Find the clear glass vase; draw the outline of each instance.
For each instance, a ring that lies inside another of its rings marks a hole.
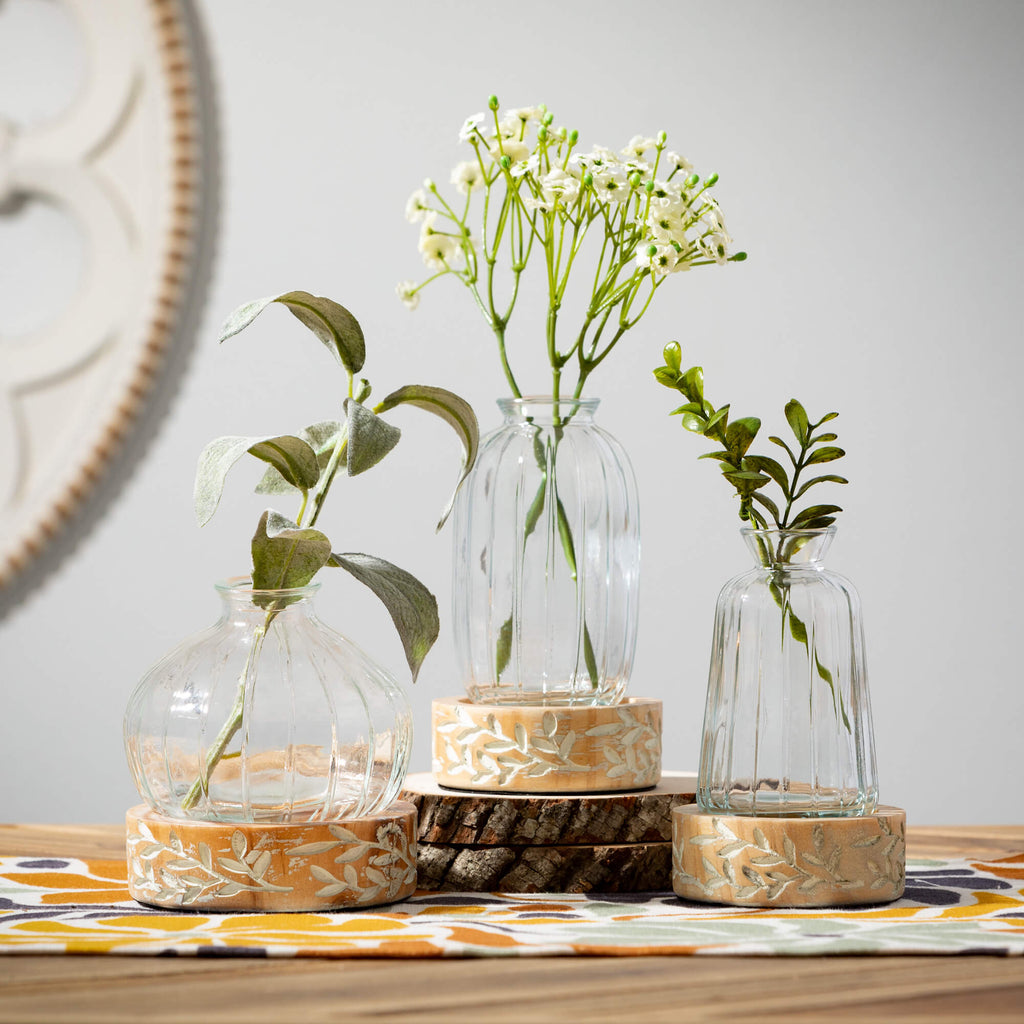
[[[504,423],[483,439],[474,469],[461,490],[454,521],[453,617],[457,655],[470,698],[475,702],[556,705],[615,704],[622,698],[629,678],[635,648],[640,550],[636,485],[629,459],[617,441],[593,423],[598,400],[500,399]]]
[[[178,645],[148,672],[131,695],[124,721],[125,746],[131,770],[142,798],[156,811],[172,817],[220,821],[302,822],[364,816],[393,802],[404,779],[411,750],[412,726],[408,701],[397,682],[354,644],[316,619],[311,602],[319,584],[293,590],[255,591],[245,579],[216,585],[224,605],[218,623]]]
[[[836,528],[812,530],[741,530],[757,566],[725,584],[717,603],[698,784],[698,802],[706,810],[761,816],[845,816],[872,813],[877,803],[877,781],[860,604],[854,585],[822,564]]]

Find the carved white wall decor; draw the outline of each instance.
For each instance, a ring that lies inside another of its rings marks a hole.
[[[0,115],[0,231],[20,200],[41,200],[58,207],[75,222],[84,241],[84,269],[77,289],[57,314],[29,334],[0,338],[0,586],[11,581],[71,517],[107,467],[144,402],[180,319],[198,231],[203,145],[197,99],[196,51],[183,0],[60,0],[79,29],[86,55],[85,84],[62,115],[39,125],[20,125]]]

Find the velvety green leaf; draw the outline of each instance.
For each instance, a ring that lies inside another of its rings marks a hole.
[[[692,432],[704,434],[706,427],[706,420],[701,416],[694,413],[683,413],[681,423],[684,428]]]
[[[252,541],[253,574],[252,579],[254,590],[269,590],[291,589],[305,586],[331,557],[330,542],[321,531],[310,528],[301,528],[284,516],[272,510],[266,510],[262,515]]]
[[[500,627],[496,649],[496,679],[500,679],[510,661],[513,630],[513,620],[511,614]]]
[[[835,512],[841,511],[841,507],[834,505],[815,505],[807,508],[799,512],[788,525],[793,529],[803,528],[804,524],[819,518],[830,515]]]
[[[237,334],[254,321],[265,308],[275,302],[283,304],[306,326],[317,336],[350,373],[357,373],[365,360],[365,344],[361,328],[353,315],[341,305],[325,298],[315,296],[303,291],[292,291],[281,295],[263,298],[244,304],[230,314],[221,328],[220,337],[221,342]]]
[[[439,620],[436,599],[418,579],[406,571],[380,558],[359,553],[331,554],[327,564],[343,568],[374,592],[386,607],[398,631],[414,682],[423,661],[439,635]]]
[[[682,379],[678,370],[668,366],[663,366],[655,369],[653,373],[657,381],[668,388],[678,389]]]
[[[811,438],[811,444],[818,444],[832,442],[838,439],[838,434],[828,432]]]
[[[846,451],[838,447],[827,447],[815,449],[808,457],[805,464],[809,465],[833,461],[843,457]]]
[[[376,411],[383,412],[402,404],[410,404],[441,418],[453,428],[462,444],[463,454],[461,471],[453,493],[437,526],[438,531],[442,528],[450,513],[459,489],[474,465],[479,445],[479,427],[476,415],[468,402],[452,392],[442,388],[423,385],[408,385],[390,394],[376,407]]]
[[[199,457],[194,488],[194,508],[200,526],[205,525],[216,511],[222,495],[227,472],[247,451],[266,463],[270,463],[285,480],[296,488],[308,488],[315,485],[319,474],[315,453],[305,440],[289,435],[265,437],[223,436],[206,445]]]
[[[347,472],[349,476],[359,475],[379,463],[397,444],[401,436],[400,430],[382,419],[364,406],[351,399],[346,399],[344,405],[348,421]]]
[[[833,474],[826,474],[811,479],[802,484],[793,498],[798,498],[804,494],[809,488],[819,483],[826,482],[831,482],[839,484],[847,484],[849,481],[844,477]]]
[[[829,421],[838,417],[838,412],[829,412],[824,416],[815,424],[815,428]]]
[[[726,452],[715,451],[704,453],[698,456],[698,459],[714,459],[733,466],[733,462],[730,454]]]
[[[276,301],[286,305],[293,315],[316,335],[319,339],[339,360],[349,373],[356,374],[362,367],[365,360],[365,343],[362,330],[356,318],[343,306],[329,299],[312,295],[304,291],[292,291],[277,297]]]
[[[743,466],[755,471],[767,473],[782,490],[785,495],[789,496],[789,479],[784,467],[777,461],[769,456],[746,456],[743,462]]]
[[[807,414],[800,402],[792,398],[785,406],[786,419],[802,447],[806,442],[809,434],[809,422]]]
[[[735,461],[739,461],[746,453],[753,441],[760,426],[760,420],[753,417],[744,417],[730,422],[726,430],[725,444]]]
[[[307,442],[316,454],[319,474],[323,472],[344,429],[343,425],[336,421],[322,421],[302,429],[297,435]],[[256,488],[256,493],[267,494],[293,493],[297,490],[274,467],[270,466]],[[339,464],[345,465],[344,453]]]

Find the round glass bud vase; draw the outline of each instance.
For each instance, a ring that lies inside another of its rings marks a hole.
[[[404,779],[411,750],[412,725],[408,701],[396,681],[349,640],[321,623],[313,613],[312,600],[319,584],[291,590],[254,591],[246,579],[216,585],[224,605],[218,623],[177,646],[147,673],[130,697],[124,723],[126,753],[139,792],[152,809],[166,816],[212,821],[267,822],[327,821],[368,815],[394,802]]]
[[[470,699],[477,703],[548,705],[605,705],[619,703],[628,682],[635,648],[640,548],[636,486],[631,464],[619,443],[593,422],[598,400],[557,400],[531,397],[498,401],[505,423],[483,439],[473,471],[462,488],[456,507],[454,533],[453,615],[457,656]]]
[[[836,528],[810,530],[741,530],[757,567],[727,583],[718,597],[698,782],[698,802],[703,809],[743,815],[824,817],[871,814],[877,805],[877,781],[860,604],[854,585],[822,564]]]

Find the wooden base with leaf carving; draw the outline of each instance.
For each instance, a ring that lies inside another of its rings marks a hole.
[[[532,793],[608,792],[643,789],[656,785],[661,777],[661,738],[662,706],[659,700],[633,697],[612,706],[564,706],[476,704],[464,698],[435,699],[432,706],[433,772],[439,785],[462,790]]]
[[[905,859],[905,811],[894,807],[879,807],[874,814],[851,817],[757,817],[708,812],[694,805],[673,808],[673,889],[680,896],[689,900],[752,907],[818,907],[888,903],[901,897],[904,889]]]
[[[330,822],[273,823],[213,822],[165,817],[140,804],[127,813],[128,890],[136,901],[165,908],[210,911],[325,911],[374,906],[408,898],[417,886],[416,810],[410,803],[399,801],[372,815]]]

